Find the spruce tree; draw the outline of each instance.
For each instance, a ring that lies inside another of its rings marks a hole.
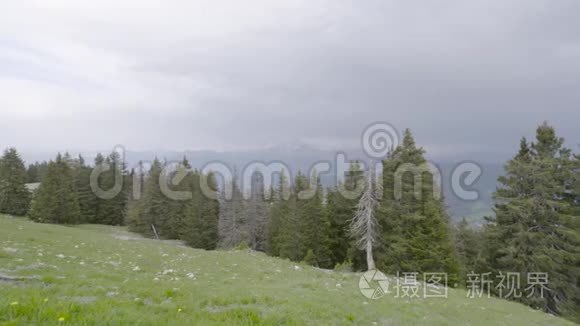
[[[80,155],[73,165],[73,171],[75,182],[75,188],[80,211],[79,219],[85,223],[96,223],[97,199],[91,188],[90,181],[90,176],[92,170],[90,166],[86,165],[84,158]]]
[[[143,200],[145,181],[146,173],[143,162],[139,160],[138,169],[133,171],[134,173],[131,182],[131,191],[128,198],[127,209],[127,213],[125,223],[130,231],[140,233],[144,232],[144,225],[142,222],[142,214],[144,202]]]
[[[220,210],[218,198],[218,188],[214,173],[209,172],[206,176],[202,174],[198,171],[194,171],[193,176],[193,199],[188,208],[183,230],[185,231],[181,237],[189,246],[207,250],[213,250],[217,248],[219,238],[218,233],[218,223]],[[212,194],[205,194],[201,191],[200,182],[203,177]]]
[[[139,233],[152,238],[157,236],[164,237],[164,232],[170,211],[168,200],[161,190],[159,185],[163,169],[162,163],[156,158],[155,158],[150,168],[144,181],[143,190],[143,194],[140,199],[133,206],[127,219],[129,228],[131,231]]]
[[[449,285],[453,285],[458,279],[458,264],[454,251],[450,234],[449,218],[445,211],[443,199],[438,197],[434,191],[434,181],[433,173],[427,167],[423,149],[417,146],[409,129],[405,131],[402,144],[389,154],[387,159],[383,161],[383,194],[377,215],[382,231],[381,236],[382,244],[376,250],[377,268],[382,271],[394,274],[398,272],[416,272],[420,273],[443,272],[448,274]],[[416,177],[420,177],[421,185],[417,192],[415,181]]]
[[[40,180],[38,168],[38,162],[29,165],[27,169],[27,183],[35,183],[40,182]]]
[[[282,214],[274,218],[274,223],[279,223],[276,244],[280,256],[295,261],[303,261],[310,249],[316,258],[309,257],[311,262],[315,260],[317,266],[328,268],[333,267],[329,229],[328,215],[323,204],[323,192],[320,180],[316,174],[310,178],[299,172],[295,178],[290,197],[285,203],[273,209],[274,214]]]
[[[298,194],[303,191],[309,189],[309,181],[307,176],[299,172],[295,177],[290,196],[287,202],[288,208],[281,217],[281,223],[278,236],[279,255],[283,258],[287,258],[293,261],[302,261],[306,254],[308,249],[313,249],[308,247],[307,235],[304,231],[304,217],[306,214],[307,206],[305,201],[299,199]]]
[[[505,165],[505,175],[498,178],[501,186],[495,193],[496,209],[496,217],[487,219],[491,222],[486,228],[485,236],[486,244],[484,251],[488,266],[496,273],[508,271],[520,273],[523,289],[529,286],[527,279],[528,273],[547,273],[549,277],[548,291],[543,291],[543,297],[538,290],[531,297],[523,296],[518,300],[537,308],[556,314],[578,319],[577,305],[580,300],[578,287],[580,247],[579,216],[574,208],[574,180],[577,176],[570,150],[563,146],[564,139],[556,136],[555,129],[545,123],[537,128],[536,141],[528,145],[525,139],[521,140],[519,153]]]
[[[48,164],[48,162],[44,161],[40,163],[38,162],[29,165],[27,169],[27,183],[37,183],[41,182],[42,178],[46,172]]]
[[[127,172],[124,163],[118,153],[114,152],[105,158],[99,153],[95,159],[95,167],[105,165],[110,167],[100,175],[97,181],[99,188],[105,191],[114,190],[117,185],[120,191],[111,198],[102,198],[97,195],[96,204],[96,208],[92,223],[111,225],[123,225],[125,220],[127,211],[128,185],[126,181]]]
[[[268,231],[267,248],[268,253],[273,256],[280,256],[280,249],[283,236],[285,221],[289,214],[290,210],[288,198],[284,198],[284,194],[290,194],[290,187],[288,183],[288,177],[283,169],[280,173],[280,179],[277,188],[273,191],[271,208],[270,209],[270,214],[267,227]]]
[[[315,187],[314,191],[314,195],[310,198],[303,199],[306,203],[306,209],[301,217],[303,220],[302,232],[306,234],[307,248],[312,249],[316,257],[316,266],[324,268],[334,268],[334,262],[332,258],[330,234],[330,223],[328,213],[324,204],[324,194],[320,179],[315,171],[310,178],[310,188]]]
[[[21,216],[27,215],[29,208],[31,197],[30,191],[26,188],[27,174],[25,166],[23,161],[15,148],[8,148],[4,153],[0,161],[0,213]]]
[[[168,239],[179,239],[183,238],[182,233],[186,231],[185,226],[191,212],[190,208],[193,203],[193,195],[194,177],[193,172],[188,160],[184,157],[182,161],[177,166],[175,171],[169,173],[168,178],[168,188],[173,191],[178,192],[178,195],[174,198],[167,197],[168,213],[167,219],[164,223],[163,230],[164,237]],[[196,201],[195,206],[202,204],[198,201]]]
[[[481,256],[482,244],[483,246],[481,232],[479,232],[470,226],[466,219],[464,218],[455,226],[454,235],[455,246],[458,259],[460,265],[461,275],[464,276],[472,272],[476,271],[484,273],[485,271],[481,269],[483,265]]]
[[[366,260],[359,258],[365,254],[356,246],[356,241],[351,238],[348,230],[350,221],[356,210],[356,206],[364,188],[364,178],[362,169],[358,162],[354,162],[350,164],[349,171],[346,173],[344,181],[341,181],[338,186],[328,191],[326,201],[327,212],[329,221],[329,226],[330,248],[332,255],[333,264],[341,264],[345,262],[350,262],[357,271],[366,268],[365,261]]]
[[[68,160],[59,153],[55,160],[48,163],[47,171],[42,180],[41,184],[35,194],[29,216],[33,221],[45,223],[66,224],[77,224],[81,222],[80,215],[80,209],[78,204],[73,171]]]

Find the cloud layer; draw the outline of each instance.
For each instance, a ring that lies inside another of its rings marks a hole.
[[[580,10],[580,2],[575,0],[433,1],[285,1],[252,0],[248,1],[71,1],[20,1],[5,4],[0,14],[0,138],[4,146],[14,145],[27,150],[105,149],[121,143],[130,149],[245,149],[299,142],[330,148],[356,147],[363,128],[373,121],[387,121],[401,129],[409,127],[415,131],[419,142],[435,155],[461,158],[476,153],[502,156],[514,150],[520,136],[531,135],[536,124],[548,119],[575,147],[580,141],[580,34],[580,22],[575,16]]]

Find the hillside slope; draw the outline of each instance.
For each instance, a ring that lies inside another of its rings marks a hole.
[[[362,296],[358,288],[359,275],[324,271],[247,251],[227,251],[208,252],[189,248],[173,243],[142,239],[119,228],[89,225],[76,227],[36,224],[21,219],[0,217],[0,324],[11,325],[43,324],[98,325],[138,324],[143,325],[242,324],[246,325],[283,324],[299,325],[306,324],[326,325],[347,324],[382,325],[573,325],[568,322],[516,303],[491,298],[467,299],[465,290],[450,290],[448,299],[401,299],[388,295],[378,300],[369,300]]]

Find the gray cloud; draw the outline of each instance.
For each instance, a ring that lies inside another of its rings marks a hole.
[[[132,5],[105,1],[91,8],[75,2],[61,0],[49,8],[39,8],[34,2],[22,1],[0,12],[0,107],[0,140],[26,149],[109,148],[120,142],[131,149],[233,149],[256,148],[297,141],[333,148],[356,147],[361,130],[372,121],[387,121],[402,129],[409,126],[433,156],[468,159],[471,155],[503,157],[513,151],[522,135],[530,136],[538,122],[550,120],[568,140],[569,147],[579,143],[580,99],[580,24],[574,15],[580,10],[578,0],[440,1],[327,1],[275,2],[254,0],[249,3],[210,1],[136,2]]]

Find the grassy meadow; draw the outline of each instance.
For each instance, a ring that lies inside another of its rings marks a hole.
[[[529,325],[573,325],[564,320],[513,302],[492,298],[467,299],[465,290],[449,289],[449,298],[417,299],[401,299],[389,294],[378,300],[368,300],[358,290],[359,274],[322,270],[244,250],[211,252],[192,249],[175,242],[144,239],[121,228],[91,225],[72,227],[31,223],[25,219],[2,216],[0,220],[0,325],[254,325]]]

